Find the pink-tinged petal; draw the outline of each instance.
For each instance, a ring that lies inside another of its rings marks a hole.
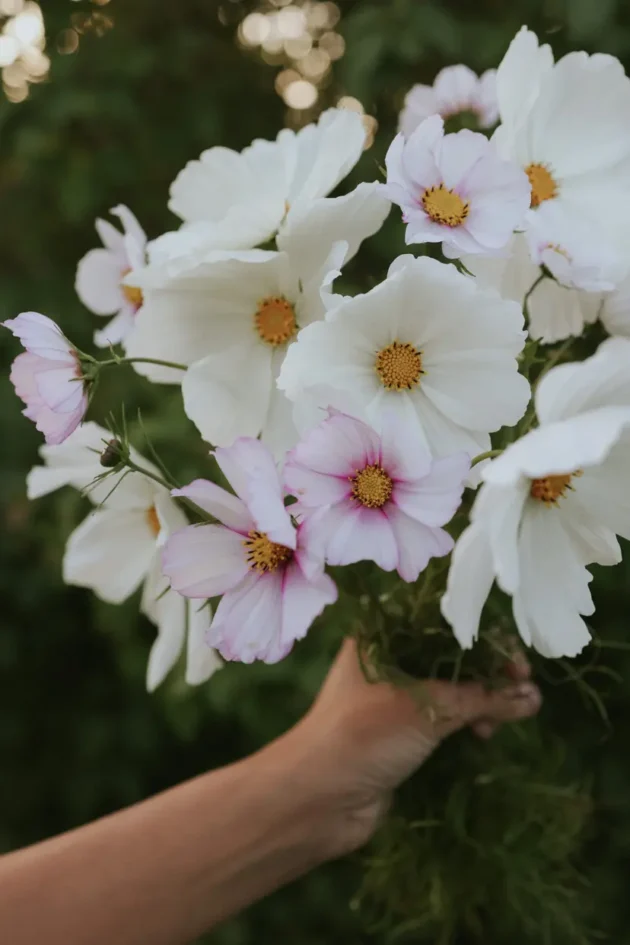
[[[383,467],[395,482],[415,481],[428,475],[432,465],[432,459],[423,437],[419,435],[416,413],[410,410],[391,409],[384,412],[382,424],[381,445],[381,460]]]
[[[25,351],[15,359],[13,363],[10,378],[18,395],[26,405],[24,415],[34,423],[39,431],[44,434],[46,441],[49,445],[57,445],[65,440],[79,425],[87,409],[87,397],[81,385],[77,384],[80,396],[70,412],[57,413],[44,403],[39,392],[37,380],[43,367],[44,371],[52,362]]]
[[[279,570],[272,573],[262,574],[251,572],[237,587],[225,594],[220,602],[206,639],[209,645],[215,647],[226,660],[250,663],[258,659],[268,663],[275,663],[285,657],[291,648],[291,642],[287,645],[282,638],[283,597],[282,591],[283,571]]]
[[[25,409],[24,414],[35,423],[37,430],[43,434],[48,445],[58,445],[66,440],[79,426],[87,410],[87,397],[84,396],[82,402],[74,412],[60,414],[52,411],[44,405],[37,409],[31,417]]]
[[[197,479],[181,489],[175,489],[170,493],[174,496],[182,496],[188,498],[231,530],[246,535],[255,528],[253,520],[247,509],[241,500],[212,482],[201,479]]]
[[[470,470],[470,457],[465,453],[458,453],[434,461],[430,471],[425,477],[412,482],[395,483],[392,501],[402,512],[419,522],[432,527],[445,525],[451,519],[460,505],[465,483]]]
[[[164,574],[170,579],[172,587],[184,596],[204,599],[223,594],[238,584],[249,571],[242,536],[224,526],[212,525],[193,525],[176,532],[167,540],[162,553],[162,565]]]
[[[267,534],[271,541],[276,542],[292,549],[296,548],[296,534],[289,513],[285,507],[282,487],[278,471],[272,455],[266,447],[258,440],[243,437],[238,439],[231,447],[218,448],[215,452],[217,463],[237,494],[246,505],[255,523],[258,530]]]
[[[15,319],[6,320],[1,324],[12,332],[22,343],[26,350],[43,358],[74,363],[77,359],[70,345],[55,322],[46,316],[35,312],[20,313]]]
[[[329,417],[308,433],[298,445],[289,453],[288,462],[304,467],[315,472],[344,479],[355,474],[358,469],[362,469],[365,465],[380,462],[380,445],[378,435],[365,423],[348,415],[335,411],[331,411]]]
[[[75,281],[75,289],[80,300],[94,314],[104,316],[116,314],[123,306],[126,301],[121,288],[121,283],[125,269],[124,261],[117,255],[106,249],[92,249],[79,261]]]
[[[84,388],[83,382],[77,375],[78,365],[68,365],[52,361],[44,361],[35,375],[35,381],[37,389],[43,403],[55,413],[70,413],[77,409],[83,398]]]
[[[344,500],[350,496],[352,488],[349,476],[338,476],[317,472],[296,462],[289,457],[284,469],[284,479],[287,491],[297,498],[305,508],[314,508],[331,505]]]
[[[408,582],[414,582],[426,567],[432,557],[442,557],[450,552],[454,544],[450,535],[442,529],[429,527],[411,518],[390,503],[386,506],[385,511],[394,536],[398,552],[397,570],[401,578]]]
[[[385,571],[395,570],[398,562],[398,549],[391,525],[384,511],[380,509],[370,509],[351,501],[329,508],[326,518],[319,524],[327,529],[326,540],[326,559],[332,565],[348,565],[364,560],[372,560]]]
[[[326,560],[326,542],[329,531],[327,521],[334,522],[334,514],[327,505],[315,511],[306,513],[298,504],[291,507],[299,522],[297,533],[297,546],[294,556],[300,567],[309,580],[313,580],[324,571]]]
[[[290,647],[296,641],[304,637],[315,618],[319,616],[327,605],[336,602],[338,595],[337,588],[333,580],[323,572],[311,580],[306,576],[295,560],[284,571],[282,614],[282,629],[281,633],[282,645]]]

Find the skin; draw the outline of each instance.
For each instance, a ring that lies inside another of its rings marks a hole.
[[[144,802],[76,830],[0,858],[0,940],[23,945],[41,941],[54,945],[184,945],[260,898],[323,863],[356,850],[372,836],[395,788],[423,763],[443,739],[469,725],[482,737],[489,737],[499,724],[535,715],[541,700],[524,658],[516,656],[508,668],[512,682],[502,691],[487,692],[480,684],[421,683],[415,691],[368,683],[360,670],[354,643],[346,640],[310,712],[294,728],[256,754],[233,765],[203,775]]]

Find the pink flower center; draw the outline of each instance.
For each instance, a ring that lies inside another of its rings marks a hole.
[[[541,478],[533,479],[531,483],[530,492],[531,497],[543,502],[548,507],[554,505],[558,505],[558,500],[565,496],[567,490],[573,491],[573,487],[571,483],[572,478],[582,476],[582,470],[577,470],[571,473],[552,475]]]
[[[542,202],[555,198],[558,193],[558,186],[547,165],[539,163],[531,163],[525,169],[532,188],[531,195],[531,207],[538,207]]]
[[[391,478],[379,464],[371,464],[357,471],[355,477],[349,477],[352,484],[352,497],[365,507],[370,508],[380,508],[390,500],[393,489],[393,483]]]
[[[275,346],[287,343],[295,334],[297,330],[297,324],[294,307],[283,297],[270,297],[259,302],[254,318],[255,327],[261,339],[268,344]]]
[[[246,556],[250,569],[260,572],[267,573],[273,572],[279,567],[289,562],[293,556],[293,552],[290,548],[271,541],[266,534],[258,531],[251,531],[243,542],[246,549]]]
[[[139,287],[127,285],[121,281],[120,287],[125,298],[136,310],[142,306],[143,302],[143,295],[142,291]],[[132,270],[128,268],[123,271],[122,276],[122,280]]]
[[[447,189],[442,182],[439,186],[431,187],[424,191],[421,201],[423,209],[434,222],[454,228],[461,225],[467,218],[469,211],[469,204],[465,201],[453,190]]]

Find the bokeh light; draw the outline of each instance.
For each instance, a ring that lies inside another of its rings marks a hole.
[[[0,0],[0,15],[7,17],[0,32],[0,63],[4,92],[9,101],[16,103],[23,101],[28,97],[30,84],[44,80],[49,73],[50,61],[45,52],[46,41],[43,15],[39,4],[30,0]]]

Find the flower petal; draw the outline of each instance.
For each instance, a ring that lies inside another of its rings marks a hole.
[[[238,584],[249,572],[242,536],[228,528],[216,525],[193,525],[176,532],[167,540],[162,553],[162,568],[175,590],[187,597],[205,599],[223,594]]]
[[[249,573],[237,587],[225,594],[219,604],[207,636],[208,643],[216,648],[226,660],[250,663],[258,659],[268,663],[274,663],[284,658],[291,648],[291,641],[287,645],[282,636],[283,600],[283,572],[279,570],[267,574]]]
[[[209,480],[197,479],[186,486],[172,491],[170,495],[187,497],[197,505],[231,530],[245,535],[254,528],[253,520],[247,509],[241,500]]]
[[[144,511],[101,509],[91,513],[72,534],[69,538],[63,562],[64,581],[69,584],[90,588],[102,599],[110,603],[120,603],[128,598],[138,587],[150,569],[156,550],[155,539]]]
[[[494,579],[494,574],[489,546],[483,531],[477,524],[473,523],[464,530],[457,541],[452,555],[446,591],[441,600],[441,610],[444,617],[453,629],[456,638],[463,648],[470,648],[478,635],[482,610],[490,592]]]
[[[433,462],[429,472],[423,477],[411,482],[399,482],[395,484],[392,500],[395,506],[407,516],[427,526],[434,527],[445,525],[452,518],[460,504],[465,482],[470,470],[470,457],[463,452],[438,459]]]
[[[432,557],[442,557],[450,552],[454,543],[450,535],[442,529],[430,527],[410,517],[390,503],[384,510],[393,532],[398,550],[397,570],[401,578],[408,582],[415,582]]]
[[[103,316],[115,314],[125,305],[125,299],[121,287],[125,267],[120,255],[105,249],[98,248],[89,251],[80,261],[77,268],[75,283],[75,289],[80,300],[87,308],[95,314]]]
[[[217,463],[237,494],[242,500],[251,514],[257,530],[265,533],[271,541],[276,542],[292,549],[296,548],[296,532],[291,520],[290,514],[284,505],[284,497],[279,473],[271,453],[260,441],[240,436],[230,447],[216,449],[215,454]]]

